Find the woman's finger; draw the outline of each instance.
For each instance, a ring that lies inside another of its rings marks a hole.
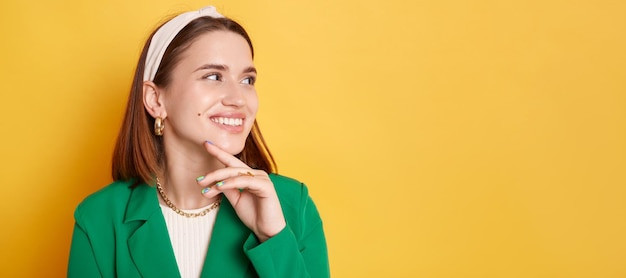
[[[201,194],[205,197],[209,199],[210,199],[224,192],[213,188],[213,186],[209,186],[201,189]]]
[[[244,175],[236,175],[238,176],[231,177],[214,182],[201,185],[201,193],[207,196],[212,196],[216,192],[225,192],[235,189],[240,192],[246,190],[255,195],[262,197],[267,197],[272,195],[273,190],[269,190],[272,184],[268,176],[257,176],[259,177]],[[207,195],[209,192],[213,194]]]
[[[247,168],[233,167],[229,167],[216,170],[203,176],[198,177],[196,180],[200,186],[209,186],[213,184],[234,177],[241,176],[245,176],[256,177],[254,176],[263,177],[268,174],[261,170],[256,170],[246,167]]]
[[[264,179],[261,177],[237,176],[215,183],[214,189],[222,191],[233,189],[246,190],[256,195],[259,195],[256,193],[261,193],[268,190],[268,186],[271,186],[271,182],[269,182],[269,179]],[[266,197],[263,193],[260,197]]]

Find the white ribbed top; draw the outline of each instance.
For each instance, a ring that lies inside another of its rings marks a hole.
[[[163,213],[178,267],[180,272],[181,278],[196,278],[200,277],[214,225],[219,207],[200,217],[190,218],[179,215],[166,205],[160,204]],[[197,209],[184,211],[190,213],[198,213],[212,205]]]

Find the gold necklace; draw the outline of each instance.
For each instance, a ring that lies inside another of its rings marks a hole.
[[[215,209],[220,206],[221,200],[221,196],[213,203],[207,208],[200,212],[196,213],[191,213],[185,212],[179,209],[168,199],[158,178],[156,180],[157,190],[164,201],[173,211],[182,216],[184,216],[190,218],[200,217],[205,215],[209,213],[211,210]]]

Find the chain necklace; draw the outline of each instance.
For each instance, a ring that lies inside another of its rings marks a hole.
[[[178,208],[168,199],[158,178],[157,177],[156,182],[157,190],[164,201],[173,211],[182,216],[184,216],[190,218],[200,217],[205,215],[207,214],[214,209],[215,209],[220,206],[221,200],[221,196],[217,198],[219,199],[213,203],[207,208],[200,212],[196,213],[190,213],[183,211]]]

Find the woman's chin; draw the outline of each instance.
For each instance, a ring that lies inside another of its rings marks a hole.
[[[219,141],[212,141],[213,144],[219,147],[219,148],[232,155],[234,155],[238,154],[242,152],[244,148],[244,144],[238,144],[231,142],[226,141],[226,142],[217,140]]]

